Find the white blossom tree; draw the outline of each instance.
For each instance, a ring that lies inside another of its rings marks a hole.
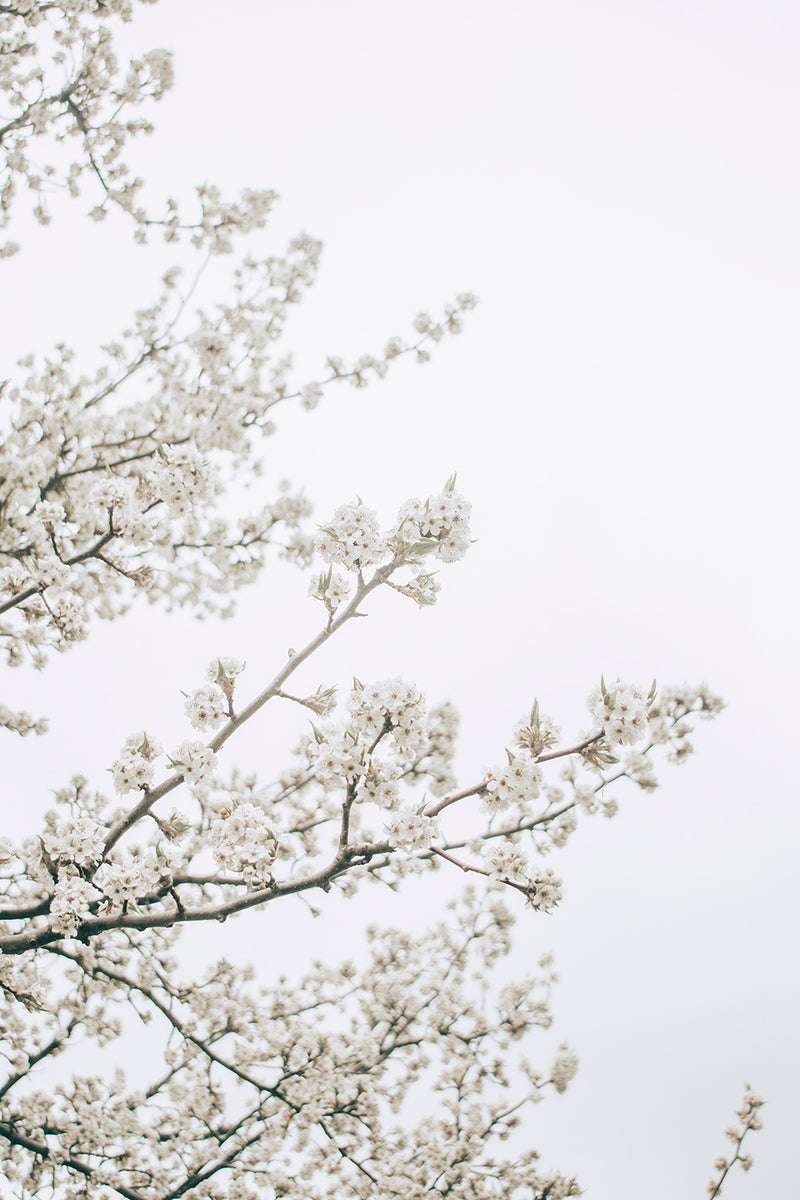
[[[293,402],[311,411],[339,382],[362,386],[406,356],[425,362],[433,344],[460,329],[476,298],[463,293],[436,318],[420,313],[410,334],[351,364],[330,357],[316,379],[295,379],[290,358],[275,353],[290,311],[314,280],[321,245],[306,234],[262,260],[240,250],[243,237],[265,226],[275,193],[254,190],[229,203],[214,186],[199,187],[194,213],[170,199],[159,212],[142,202],[143,184],[122,161],[127,140],[151,125],[131,112],[172,85],[171,57],[158,49],[120,69],[111,44],[114,26],[133,17],[134,0],[22,0],[0,6],[3,174],[0,219],[10,230],[20,205],[46,224],[54,190],[88,198],[92,218],[127,219],[137,242],[156,236],[178,245],[182,262],[164,275],[159,296],[102,352],[101,366],[83,370],[67,347],[5,364],[0,457],[0,634],[8,666],[39,668],[90,634],[95,620],[121,617],[138,596],[169,607],[229,616],[238,589],[256,583],[271,554],[313,571],[297,590],[320,613],[317,636],[276,665],[271,679],[250,678],[242,661],[219,654],[202,680],[187,681],[185,740],[164,750],[156,728],[136,731],[106,755],[115,799],[78,775],[63,784],[42,826],[21,844],[0,838],[1,1142],[8,1195],[186,1200],[375,1196],[542,1200],[581,1194],[575,1178],[540,1163],[538,1152],[513,1135],[527,1106],[567,1087],[578,1061],[565,1043],[549,1066],[538,1062],[534,1030],[549,1027],[553,966],[546,955],[532,977],[508,984],[493,969],[508,951],[513,920],[538,920],[559,903],[562,885],[548,859],[587,815],[613,816],[612,782],[652,791],[658,756],[679,764],[690,754],[694,725],[719,713],[723,703],[706,687],[657,687],[603,679],[589,697],[587,728],[565,738],[535,700],[477,779],[458,782],[452,768],[459,718],[450,702],[429,704],[414,683],[399,678],[353,683],[343,704],[325,680],[310,695],[291,691],[293,675],[385,588],[422,607],[436,603],[439,569],[470,549],[470,506],[451,479],[427,497],[405,500],[388,528],[362,498],[348,499],[318,524],[302,491],[284,483],[252,513],[241,514],[238,475],[259,472],[264,439],[276,432],[274,408]],[[304,894],[361,898],[375,885],[412,889],[421,873],[438,869],[474,876],[448,918],[418,940],[401,931],[369,929],[366,966],[312,964],[301,980],[263,979],[219,956],[193,978],[177,950],[183,925],[210,924]],[[262,780],[231,768],[226,747],[240,729],[281,704],[301,706],[309,720],[292,759]],[[144,1026],[151,1075],[146,1085],[129,1083],[119,1069],[74,1070],[74,1058],[132,1037],[135,1016]],[[747,1089],[731,1156],[718,1159],[709,1192],[718,1195],[749,1131],[759,1127],[759,1099]],[[46,734],[46,719],[0,706],[4,737]]]

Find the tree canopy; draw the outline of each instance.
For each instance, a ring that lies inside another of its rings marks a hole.
[[[548,858],[586,816],[614,816],[613,782],[651,792],[658,760],[679,764],[691,753],[695,725],[720,713],[722,701],[708,688],[601,679],[588,698],[588,727],[566,738],[534,699],[480,778],[457,780],[453,767],[459,716],[449,700],[430,704],[411,680],[353,680],[343,698],[324,682],[310,695],[291,690],[295,672],[368,607],[379,588],[422,607],[434,605],[448,567],[470,551],[470,506],[453,475],[427,496],[405,499],[388,527],[362,497],[349,497],[318,522],[302,489],[287,483],[264,493],[257,511],[242,512],[238,483],[244,470],[259,476],[264,440],[277,432],[279,407],[294,404],[311,411],[342,383],[363,387],[408,358],[424,363],[441,339],[460,332],[477,299],[462,292],[435,317],[421,312],[405,336],[390,336],[381,355],[328,359],[316,379],[296,379],[289,356],[277,351],[291,311],[315,280],[321,244],[301,233],[281,252],[257,258],[247,239],[267,224],[275,193],[251,190],[229,202],[215,185],[200,186],[192,213],[170,198],[151,211],[123,157],[128,140],[152,128],[137,112],[172,86],[171,56],[161,49],[120,66],[114,51],[114,27],[136,14],[130,0],[30,1],[0,7],[3,175],[0,212],[9,231],[20,206],[47,224],[49,194],[66,190],[98,220],[125,219],[136,242],[158,237],[181,248],[181,263],[165,273],[156,297],[88,367],[66,346],[22,358],[3,387],[0,459],[0,635],[8,666],[40,669],[141,599],[173,609],[226,616],[275,555],[297,566],[297,596],[320,613],[316,636],[277,663],[270,679],[250,678],[244,661],[219,654],[185,695],[186,739],[164,749],[156,729],[140,729],[109,751],[110,795],[79,774],[64,783],[41,827],[20,844],[1,838],[0,983],[6,1077],[0,1081],[0,1130],[4,1175],[15,1197],[125,1197],[136,1200],[336,1196],[447,1196],[462,1200],[552,1200],[580,1194],[578,1182],[515,1137],[525,1108],[565,1089],[577,1070],[577,1056],[563,1043],[549,1066],[537,1062],[534,1032],[549,1026],[554,967],[546,955],[530,977],[510,983],[497,974],[515,918],[537,920],[557,906],[563,886]],[[439,869],[470,877],[463,898],[423,937],[370,927],[366,963],[312,964],[302,980],[266,977],[227,959],[221,923],[308,893],[322,909],[333,892],[365,905],[372,886],[413,889],[420,874]],[[242,728],[278,705],[301,706],[309,721],[289,763],[270,763],[268,778],[242,774],[220,753]],[[760,1100],[749,1090],[709,1191],[716,1196],[750,1129],[758,1129]],[[223,952],[189,974],[179,950],[182,926],[206,922]],[[4,736],[47,737],[46,716],[18,710],[8,695],[0,710]],[[148,1079],[129,1080],[125,1055],[148,1061]]]

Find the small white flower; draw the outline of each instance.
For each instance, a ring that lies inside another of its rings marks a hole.
[[[187,699],[185,705],[185,710],[193,727],[199,730],[215,729],[220,725],[227,715],[227,702],[221,689],[215,685],[205,685],[192,693]]]
[[[380,561],[385,557],[387,550],[385,538],[381,534],[374,511],[359,501],[338,507],[331,522],[321,528],[315,539],[315,546],[318,553],[329,563],[340,563],[349,570],[355,570]]]
[[[101,897],[101,892],[78,875],[68,875],[62,870],[55,885],[50,908],[50,925],[53,930],[68,937],[75,936],[82,921],[91,915],[91,904]]]
[[[590,693],[588,700],[588,709],[596,723],[601,727],[608,742],[614,745],[630,745],[642,740],[647,733],[648,727],[648,696],[632,685],[623,683],[618,680],[611,690],[603,685]]]
[[[214,821],[209,832],[209,841],[218,865],[223,869],[240,873],[250,882],[256,884],[269,881],[278,846],[277,838],[263,810],[249,803],[244,803],[236,806],[228,816]]]
[[[406,807],[391,815],[386,822],[385,829],[387,838],[395,848],[411,852],[428,848],[439,833],[438,817],[430,817],[417,813],[412,809]]]
[[[182,773],[186,782],[195,785],[207,783],[213,775],[216,758],[213,750],[199,742],[193,742],[185,741],[171,755],[171,765]]]
[[[206,676],[211,682],[216,683],[221,679],[232,680],[242,673],[246,664],[241,660],[231,657],[221,657],[211,660],[206,669]]]
[[[484,804],[491,811],[498,811],[508,807],[514,803],[527,804],[540,797],[543,774],[538,764],[528,755],[518,755],[513,757],[506,767],[487,772],[486,788],[481,797]]]

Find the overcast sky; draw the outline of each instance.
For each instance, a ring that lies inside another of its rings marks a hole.
[[[305,487],[321,519],[358,493],[388,520],[404,498],[438,489],[453,470],[473,503],[475,544],[465,562],[442,572],[443,598],[430,612],[388,596],[305,676],[311,685],[400,674],[419,683],[431,701],[450,697],[463,713],[462,779],[474,783],[483,764],[494,762],[535,695],[568,734],[586,725],[585,695],[603,673],[649,684],[707,681],[729,704],[717,722],[697,728],[695,757],[680,769],[662,766],[662,788],[651,797],[617,789],[622,811],[614,821],[588,820],[558,860],[566,900],[553,917],[520,912],[516,951],[520,968],[552,948],[560,969],[554,1041],[570,1040],[582,1062],[570,1091],[537,1109],[526,1136],[547,1163],[577,1175],[591,1200],[701,1198],[746,1080],[768,1101],[750,1175],[734,1175],[724,1189],[728,1200],[786,1196],[796,1183],[798,1035],[797,568],[798,83],[799,8],[788,0],[550,0],[411,0],[401,6],[366,0],[229,0],[221,6],[162,0],[129,31],[130,45],[175,50],[178,86],[155,112],[159,132],[129,156],[157,194],[186,192],[194,182],[274,188],[283,197],[270,233],[257,245],[276,249],[299,228],[324,240],[321,278],[292,325],[299,361],[313,378],[327,355],[376,352],[422,308],[435,312],[460,290],[482,298],[462,337],[439,345],[429,366],[398,365],[384,384],[330,393],[316,413],[282,412],[263,487],[284,476]],[[214,653],[245,657],[254,692],[314,619],[301,577],[279,569],[244,597],[240,617],[227,627],[141,611],[57,661],[43,677],[11,676],[3,701],[54,715],[53,730],[33,767],[30,742],[13,747],[14,775],[32,812],[75,770],[91,770],[99,786],[125,735],[145,726],[164,740],[184,733],[181,696]],[[89,351],[153,296],[163,255],[129,249],[118,225],[83,225],[68,215],[45,231],[32,230],[23,254],[3,267],[14,306],[4,317],[4,376],[16,355],[64,340]],[[295,918],[309,942],[272,921],[249,927],[301,967],[297,946],[331,947],[332,924],[319,929],[298,907]],[[401,899],[374,900],[388,921],[417,924],[435,912],[438,895],[408,887]],[[225,752],[256,763],[265,730]]]

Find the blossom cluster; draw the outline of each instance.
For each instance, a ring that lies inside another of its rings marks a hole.
[[[216,491],[215,478],[208,462],[193,445],[166,445],[159,448],[159,452],[155,459],[153,470],[148,474],[148,482],[157,496],[165,503],[173,516],[180,516],[191,512],[212,500]]]
[[[394,678],[365,686],[355,680],[348,706],[351,714],[352,726],[367,740],[373,740],[385,733],[389,733],[395,749],[403,757],[414,757],[421,751],[427,740],[425,723],[426,713],[424,697],[415,684]]]
[[[562,880],[557,877],[553,869],[549,867],[532,868],[526,855],[517,843],[509,839],[505,839],[492,848],[488,856],[487,863],[490,875],[498,879],[520,885],[525,892],[532,907],[543,912],[550,912],[557,906],[562,897]]]
[[[108,513],[109,527],[134,546],[146,545],[154,539],[158,524],[158,514],[146,511],[154,501],[149,490],[140,479],[112,477],[101,480],[92,487],[89,497],[89,503]]]
[[[320,528],[315,540],[315,550],[327,563],[340,565],[349,571],[362,572],[367,566],[380,564],[388,559],[411,564],[415,572],[407,583],[394,586],[410,595],[421,605],[434,604],[438,587],[431,572],[425,570],[419,561],[429,554],[444,562],[453,562],[463,557],[471,544],[469,518],[471,505],[455,488],[455,477],[451,477],[440,492],[423,501],[417,498],[407,501],[400,509],[394,526],[388,533],[381,530],[376,513],[360,500],[339,506],[330,522]],[[341,591],[341,583],[333,584],[333,575],[316,576],[312,592],[322,598],[334,587]]]
[[[213,730],[223,722],[228,714],[228,704],[222,689],[215,684],[207,684],[197,689],[188,696],[185,703],[186,714],[194,728],[203,731]]]
[[[94,882],[101,891],[104,911],[110,914],[120,913],[150,894],[159,892],[171,886],[174,873],[183,859],[179,848],[161,842],[157,847],[125,860],[102,863],[94,877]]]
[[[221,868],[241,874],[252,885],[263,884],[271,879],[271,868],[275,860],[278,844],[277,837],[264,811],[249,803],[237,805],[229,814],[212,822],[209,832],[208,839],[216,861]]]
[[[631,745],[644,739],[648,730],[649,706],[655,695],[654,687],[649,696],[631,684],[622,682],[618,679],[612,690],[608,690],[604,682],[590,693],[587,703],[589,711],[597,725],[601,728],[608,743],[614,746]]]
[[[209,786],[213,779],[216,757],[213,750],[202,743],[194,741],[185,741],[170,755],[170,766],[182,773],[186,782],[195,787]]]
[[[321,528],[315,540],[315,549],[327,563],[339,563],[349,570],[360,570],[369,565],[380,562],[387,554],[386,540],[381,532],[375,512],[360,501],[339,506],[329,524]]]
[[[108,831],[104,826],[89,817],[80,816],[69,820],[62,821],[52,830],[48,830],[42,835],[41,842],[43,855],[53,864],[73,864],[82,869],[91,868],[99,864],[103,856],[105,840]]]
[[[92,904],[101,898],[101,893],[90,883],[80,876],[62,869],[55,884],[49,912],[49,922],[52,930],[67,937],[75,936],[81,923],[89,917]]]
[[[433,555],[444,562],[453,562],[463,558],[471,544],[469,519],[472,504],[454,489],[455,481],[453,477],[438,495],[428,497],[425,501],[415,498],[408,501],[402,506],[398,515],[395,537],[408,544],[425,546],[428,542]]]
[[[407,806],[390,814],[385,823],[385,830],[387,838],[394,847],[409,852],[413,852],[428,848],[439,835],[439,819],[435,816],[431,817],[415,811]]]
[[[162,754],[162,747],[157,741],[150,739],[144,730],[127,737],[121,755],[110,768],[115,789],[120,795],[135,790],[150,787],[154,777],[154,760]]]
[[[47,720],[43,718],[35,718],[29,713],[25,711],[14,711],[4,705],[0,704],[0,726],[17,733],[21,736],[26,736],[32,732],[40,735],[47,731]]]
[[[309,595],[322,601],[332,616],[351,592],[351,583],[346,577],[330,568],[327,572],[312,574],[308,590]]]
[[[578,1067],[578,1058],[565,1042],[559,1046],[559,1052],[551,1069],[551,1080],[556,1091],[563,1094],[566,1090],[569,1082],[575,1077]]]
[[[332,722],[314,730],[314,739],[308,743],[309,765],[324,788],[336,788],[364,774],[368,798],[384,801],[386,807],[393,807],[397,788],[388,786],[398,777],[393,766],[374,756],[374,750],[384,737],[397,761],[405,764],[421,754],[427,745],[426,716],[424,698],[414,685],[395,678],[366,686],[355,680],[349,702],[350,722],[344,729]]]
[[[507,808],[513,804],[527,804],[541,796],[543,774],[542,770],[533,758],[526,754],[513,755],[509,753],[509,761],[505,767],[487,771],[485,789],[482,793],[483,804],[492,812]]]

